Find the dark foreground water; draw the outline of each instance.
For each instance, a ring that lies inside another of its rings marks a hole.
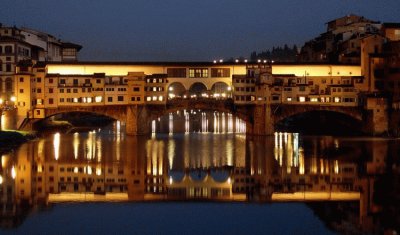
[[[37,211],[29,215],[24,223],[18,227],[7,231],[25,234],[40,234],[44,233],[53,234],[171,234],[326,234],[330,233],[312,211],[303,204],[296,203],[266,204],[191,202],[187,203],[171,202],[160,202],[158,203],[105,203],[57,204],[44,211]]]
[[[243,130],[240,121],[234,129],[230,124],[214,124],[214,131],[197,127],[198,132],[182,133],[168,133],[137,137],[124,135],[124,125],[116,122],[108,127],[88,132],[61,134],[51,134],[23,145],[16,151],[1,156],[0,183],[0,233],[23,234],[251,234],[325,234],[332,233],[355,234],[376,234],[399,231],[400,217],[399,141],[395,139],[365,138],[345,138],[326,136],[315,137],[289,133],[278,133],[269,137],[249,137],[231,130]]]

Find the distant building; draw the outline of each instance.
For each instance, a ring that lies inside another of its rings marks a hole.
[[[10,101],[12,96],[14,96],[15,85],[14,76],[16,72],[16,66],[21,61],[29,60],[35,63],[39,61],[77,61],[78,57],[78,52],[81,50],[82,46],[73,43],[65,42],[49,34],[26,28],[21,28],[5,26],[0,23],[0,98],[6,101]]]

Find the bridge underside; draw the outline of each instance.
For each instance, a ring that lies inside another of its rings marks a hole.
[[[166,114],[182,110],[193,110],[216,111],[230,113],[246,122],[246,132],[250,135],[273,135],[276,130],[277,123],[285,119],[296,115],[319,111],[337,113],[347,116],[361,123],[362,127],[364,133],[376,134],[377,132],[375,116],[379,117],[374,112],[370,112],[357,107],[330,106],[312,105],[235,105],[231,99],[222,100],[208,99],[201,99],[194,99],[169,100],[166,105],[120,105],[98,106],[76,107],[62,107],[54,109],[45,109],[45,118],[61,113],[70,112],[89,112],[104,115],[126,123],[126,134],[131,135],[135,135],[148,134],[151,129],[151,121],[156,119]]]

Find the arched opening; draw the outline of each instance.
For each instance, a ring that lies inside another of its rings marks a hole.
[[[159,116],[151,121],[151,134],[164,134],[187,133],[216,133],[220,134],[225,133],[246,133],[246,121],[226,110],[222,111],[223,110],[199,109],[195,109],[188,107],[190,108],[171,111],[161,116]]]
[[[191,86],[189,90],[189,94],[190,98],[196,98],[208,95],[207,90],[207,88],[203,83],[197,82]]]
[[[168,97],[169,99],[180,98],[186,98],[186,90],[182,83],[176,82],[172,83],[168,86]]]
[[[38,121],[33,124],[33,128],[36,130],[47,131],[59,131],[63,132],[80,131],[84,131],[91,130],[95,128],[106,126],[112,123],[115,119],[111,117],[96,113],[90,112],[83,112],[76,111],[72,112],[66,112],[55,114],[44,119]]]
[[[211,95],[215,98],[219,99],[220,98],[231,98],[232,96],[231,87],[227,84],[223,82],[216,82],[218,83],[214,83],[211,89]]]
[[[362,134],[362,122],[359,120],[343,113],[330,111],[325,111],[320,110],[316,111],[312,111],[301,113],[296,114],[285,118],[281,120],[275,124],[275,131],[293,132],[308,135],[331,135],[338,136],[342,135],[351,136],[358,135]]]

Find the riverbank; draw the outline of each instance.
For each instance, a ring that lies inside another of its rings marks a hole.
[[[0,131],[0,154],[2,154],[8,152],[22,144],[30,140],[35,138],[35,134],[31,132],[17,131]]]

